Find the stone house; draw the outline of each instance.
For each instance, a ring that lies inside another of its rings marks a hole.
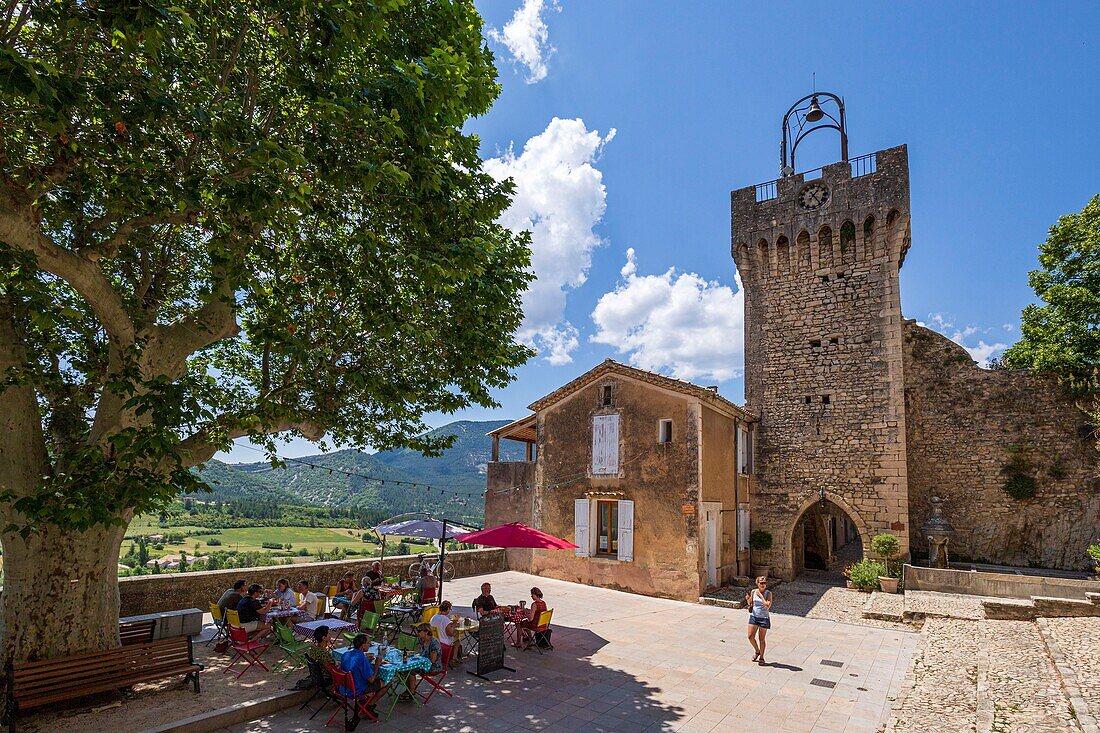
[[[486,526],[519,520],[579,545],[576,551],[510,550],[509,566],[550,577],[676,599],[696,600],[702,589],[748,573],[748,509],[753,490],[752,464],[755,418],[712,389],[608,360],[529,406],[534,414],[489,433],[494,442],[486,495]],[[526,461],[500,462],[499,442],[503,439],[527,443]]]

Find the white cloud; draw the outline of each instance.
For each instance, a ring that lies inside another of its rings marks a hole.
[[[587,129],[582,119],[565,120],[554,117],[543,132],[529,139],[518,157],[512,149],[485,162],[485,169],[498,180],[512,178],[516,185],[513,201],[501,218],[501,223],[513,231],[530,230],[532,238],[532,265],[536,278],[522,298],[525,320],[516,336],[545,354],[552,364],[568,364],[579,342],[577,329],[563,320],[567,291],[584,284],[591,261],[591,252],[603,242],[594,230],[606,211],[606,194],[601,171],[595,167],[605,145],[615,137],[615,129],[602,138],[598,131]]]
[[[622,279],[615,289],[601,297],[592,313],[592,318],[598,329],[591,341],[613,346],[621,354],[629,353],[629,362],[644,369],[669,372],[681,379],[724,381],[739,375],[743,367],[744,293],[738,276],[736,291],[715,281],[708,281],[694,273],[677,273],[673,267],[661,275],[638,275],[634,249],[628,249],[626,263],[621,271]]]
[[[933,313],[928,316],[928,323],[918,321],[918,325],[926,326],[941,333],[960,346],[964,348],[981,368],[988,368],[990,359],[1001,354],[1009,345],[998,342],[988,344],[980,337],[976,345],[969,344],[970,337],[980,334],[989,334],[992,329],[983,329],[973,325],[968,325],[961,328],[956,326],[952,317],[939,313]],[[1012,329],[1011,324],[1004,324],[1003,328],[1008,332]]]
[[[492,40],[505,46],[516,61],[527,68],[526,83],[532,84],[544,79],[548,73],[548,61],[556,50],[549,42],[548,29],[542,16],[544,11],[549,10],[561,12],[556,0],[550,0],[549,4],[541,0],[524,0],[523,5],[515,11],[510,21],[500,30],[493,28],[488,29],[488,35]]]

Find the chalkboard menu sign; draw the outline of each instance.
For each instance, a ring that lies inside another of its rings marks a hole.
[[[502,669],[514,671],[512,668],[505,666],[505,647],[504,618],[499,615],[490,615],[482,618],[479,623],[479,634],[476,676],[481,677],[488,673]]]

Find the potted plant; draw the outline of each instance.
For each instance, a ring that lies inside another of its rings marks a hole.
[[[1091,557],[1094,564],[1094,569],[1097,575],[1100,576],[1100,542],[1099,542],[1090,546],[1087,551],[1088,555]]]
[[[850,564],[843,569],[843,575],[846,580],[846,587],[849,589],[853,589],[854,585],[851,577],[852,565]]]
[[[898,578],[890,573],[890,560],[900,552],[900,543],[895,535],[888,533],[882,533],[875,536],[872,540],[872,551],[883,559],[885,572],[878,578],[881,589],[887,593],[896,593],[898,586]]]
[[[851,566],[850,573],[850,581],[856,589],[865,592],[871,592],[880,588],[880,579],[887,574],[884,563],[866,558]]]
[[[755,530],[750,534],[749,543],[751,549],[755,552],[764,552],[771,549],[773,542],[773,538],[770,532],[763,530]],[[752,572],[755,577],[766,576],[770,573],[770,566],[765,564],[752,564]]]

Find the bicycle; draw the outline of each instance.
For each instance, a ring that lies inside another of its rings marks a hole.
[[[449,582],[453,580],[455,575],[455,571],[454,567],[450,561],[445,560],[443,565],[442,574],[440,576],[438,558],[435,558],[428,566],[430,574],[438,578],[442,577],[445,582]],[[417,562],[412,563],[409,567],[407,573],[407,577],[410,581],[414,581],[420,577],[420,573],[424,563],[426,555],[422,553],[417,556]]]

